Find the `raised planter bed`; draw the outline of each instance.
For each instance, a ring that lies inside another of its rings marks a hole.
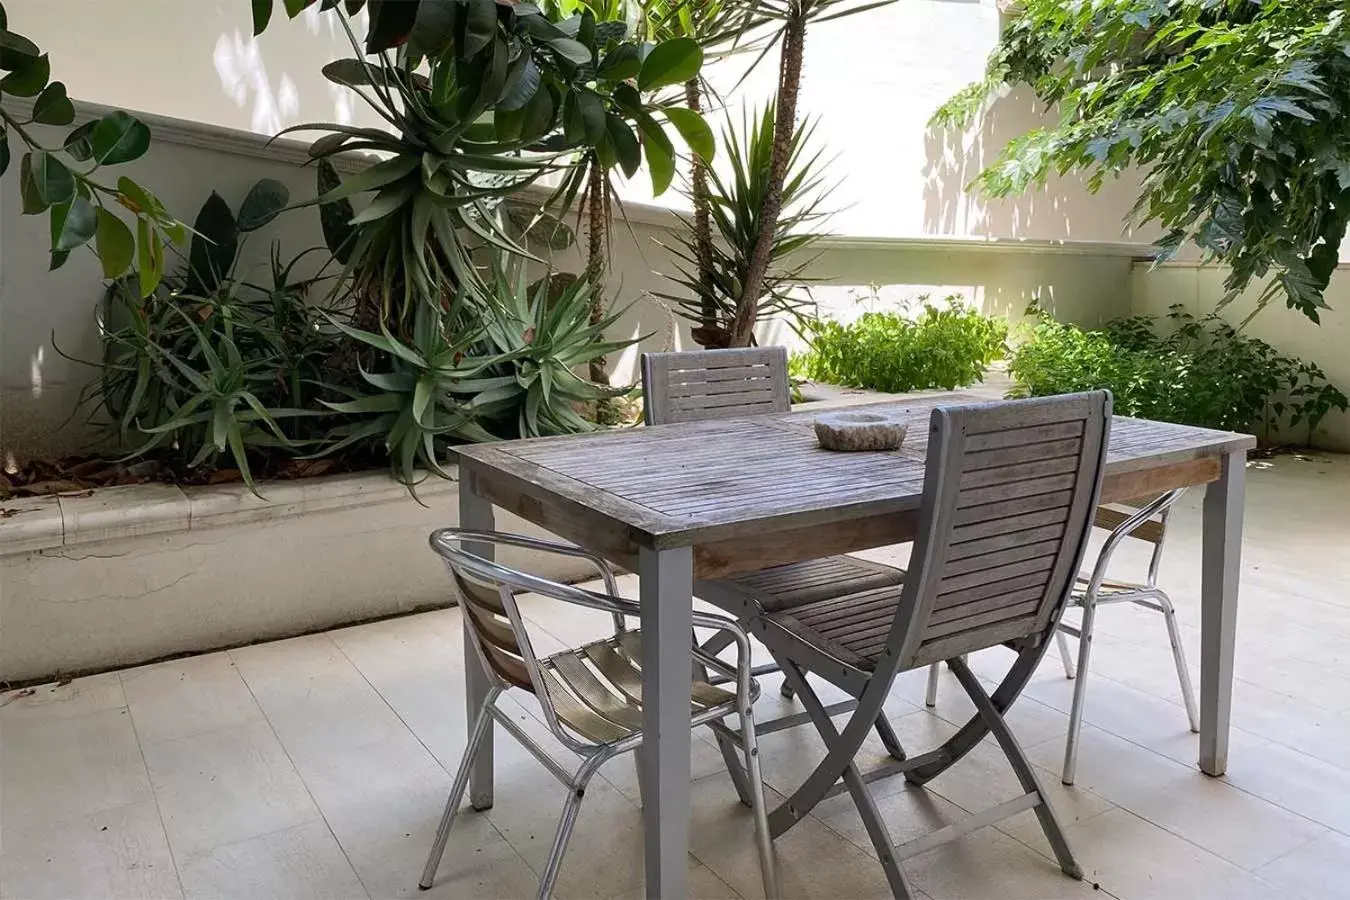
[[[0,682],[14,683],[125,666],[167,656],[317,631],[352,622],[452,604],[449,581],[425,539],[433,528],[457,523],[458,483],[433,477],[418,488],[424,507],[384,472],[343,475],[263,485],[264,501],[240,485],[181,488],[161,483],[101,489],[84,495],[3,501],[0,522]],[[526,558],[502,557],[553,578],[573,580],[590,575],[583,564],[543,557]],[[519,520],[499,513],[498,528],[541,533]]]

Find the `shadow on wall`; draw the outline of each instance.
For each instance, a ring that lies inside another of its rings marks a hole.
[[[1138,188],[1137,176],[1131,175],[1109,181],[1094,195],[1079,178],[1050,177],[1045,188],[1005,199],[985,197],[971,184],[984,169],[993,164],[1009,141],[1033,129],[1053,123],[1053,114],[1027,88],[1016,88],[1002,94],[989,105],[970,129],[962,130],[929,126],[925,134],[925,163],[923,175],[924,233],[1002,238],[1089,241],[1150,240],[1152,236],[1134,233],[1125,220]]]

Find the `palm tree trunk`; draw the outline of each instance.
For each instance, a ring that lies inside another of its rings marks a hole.
[[[693,234],[696,253],[697,275],[704,299],[701,311],[701,331],[710,332],[718,328],[716,304],[711,300],[713,288],[712,255],[712,237],[707,163],[698,154],[693,154],[691,161],[691,199],[693,210]],[[699,81],[695,78],[684,83],[687,108],[697,113],[702,112],[702,96]]]
[[[773,147],[770,160],[770,182],[759,219],[759,231],[749,262],[730,336],[730,347],[749,346],[753,340],[759,305],[782,205],[782,191],[788,168],[802,71],[807,14],[801,1],[796,1],[785,27],[780,61]]]
[[[592,294],[589,320],[591,324],[597,324],[603,320],[606,313],[603,283],[605,277],[608,230],[606,183],[604,172],[598,160],[591,158],[588,162],[588,181],[585,190],[587,229],[587,258],[584,277],[592,289]],[[589,362],[589,380],[606,385],[610,382],[606,357],[597,357]]]

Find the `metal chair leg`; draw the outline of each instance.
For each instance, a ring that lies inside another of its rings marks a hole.
[[[1088,601],[1084,604],[1079,639],[1079,656],[1077,666],[1077,674],[1072,700],[1062,775],[1062,784],[1073,785],[1076,775],[1076,760],[1085,700],[1096,607],[1095,602]]]
[[[580,809],[581,802],[584,796],[585,784],[583,783],[569,791],[555,835],[555,839],[540,882],[538,893],[539,900],[546,900],[550,897],[561,867],[562,860]]]
[[[1066,678],[1071,679],[1075,678],[1075,668],[1069,648],[1066,633],[1057,627],[1055,634],[1059,655],[1062,663]]]
[[[431,889],[445,850],[451,828],[456,817],[480,746],[492,720],[491,709],[501,691],[500,687],[494,687],[490,691],[477,717],[473,731],[451,788],[439,826],[418,887],[424,890]]]
[[[754,722],[753,703],[746,702],[740,707],[741,731],[746,773],[748,777],[757,846],[761,864],[763,883],[766,898],[778,897],[777,873],[772,835],[769,829],[759,754]]]
[[[927,708],[933,708],[936,706],[938,689],[940,676],[940,663],[932,663],[929,667],[928,672],[927,683],[924,702]]]
[[[1182,641],[1174,606],[1167,594],[1158,589],[1157,598],[1163,609],[1183,699],[1187,714],[1191,732],[1199,733],[1199,716],[1189,671],[1186,663]]]

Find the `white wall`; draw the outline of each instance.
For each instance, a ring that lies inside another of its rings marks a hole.
[[[995,0],[900,0],[890,6],[810,27],[800,113],[819,118],[818,137],[834,160],[830,172],[839,183],[830,195],[834,231],[851,236],[907,237],[937,235],[1116,241],[1125,237],[1121,222],[1133,199],[1130,183],[1113,184],[1094,197],[1073,180],[1055,180],[1044,193],[1011,201],[986,202],[963,189],[1009,137],[1041,122],[1041,111],[1024,95],[1001,99],[983,123],[968,134],[928,134],[927,123],[933,111],[954,92],[979,77],[1000,30]],[[10,24],[51,52],[54,77],[65,80],[75,98],[270,135],[283,126],[320,119],[381,124],[357,98],[323,80],[319,70],[326,61],[352,53],[334,17],[311,8],[295,21],[286,20],[278,0],[270,28],[253,40],[248,0],[7,0]],[[730,98],[730,114],[739,122],[742,107],[761,104],[772,94],[776,62],[771,55]],[[746,61],[733,58],[712,74],[724,93],[737,84]],[[650,199],[645,172],[624,193],[635,199]],[[659,203],[680,205],[680,197],[671,191]]]

